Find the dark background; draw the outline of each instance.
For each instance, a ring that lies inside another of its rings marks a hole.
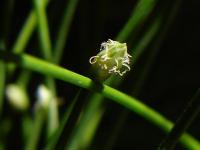
[[[167,33],[160,47],[153,64],[140,93],[137,97],[150,106],[164,115],[174,122],[181,113],[189,100],[199,87],[200,79],[199,61],[200,57],[199,45],[200,43],[200,15],[199,11],[200,5],[200,1],[196,0],[182,0],[180,8],[175,19]],[[100,43],[110,38],[114,39],[129,17],[131,12],[137,1],[133,0],[80,0],[69,34],[61,64],[62,66],[81,74],[88,76],[89,66],[88,59],[99,51]],[[129,150],[137,149],[146,150],[156,149],[158,145],[163,139],[165,135],[162,131],[134,113],[129,113],[115,144],[113,149],[120,150],[124,149]],[[123,110],[119,105],[109,102],[106,107],[108,108],[97,132],[92,149],[102,149],[110,132],[115,125],[118,119]],[[9,40],[8,49],[12,46],[25,19],[29,13],[32,6],[30,1],[21,0],[15,2],[9,33]],[[52,42],[55,42],[60,20],[67,1],[59,0],[52,0],[47,10],[50,27]],[[137,72],[141,71],[154,43],[152,42],[149,47],[149,51],[146,52],[134,66],[133,71],[128,75],[127,80],[118,88],[127,93],[134,95],[133,87],[139,75]],[[166,14],[170,13],[170,9],[174,1],[163,0],[157,4],[156,9],[149,18],[147,23],[138,31],[138,37],[154,18],[156,14],[162,10],[164,5],[168,5],[168,11]],[[76,87],[57,81],[59,86],[58,92],[61,97],[68,97],[65,99],[70,99],[78,89]],[[41,56],[36,50],[39,46],[36,31],[27,48],[27,52],[39,57]],[[189,132],[200,140],[200,115],[189,128]],[[37,84],[40,76],[36,75],[31,82],[34,88]],[[16,140],[16,131],[9,139],[18,144]],[[135,44],[130,37],[127,42],[128,45]],[[176,148],[181,150],[181,145]],[[10,80],[16,80],[14,78]]]

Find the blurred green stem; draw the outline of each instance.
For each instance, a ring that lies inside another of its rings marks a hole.
[[[62,138],[62,135],[65,134],[64,130],[69,120],[69,118],[72,114],[72,112],[74,108],[77,103],[77,101],[80,95],[80,93],[82,90],[81,88],[77,93],[69,107],[67,108],[65,114],[64,113],[63,118],[59,126],[59,127],[55,133],[56,134],[53,134],[50,138],[49,144],[48,142],[45,148],[45,150],[54,150],[56,146],[59,142],[60,142],[62,141],[58,139]],[[61,147],[63,147],[62,145]]]
[[[173,123],[168,120],[163,116],[151,108],[144,104],[138,100],[123,93],[106,85],[102,85],[102,86],[99,90],[99,86],[95,84],[92,80],[88,78],[71,71],[57,66],[48,62],[42,60],[29,55],[23,54],[19,55],[13,54],[6,52],[0,51],[0,59],[2,59],[6,61],[14,61],[20,66],[25,69],[27,69],[46,75],[48,75],[55,78],[89,90],[95,90],[95,91],[100,93],[107,98],[115,102],[136,113],[144,118],[161,129],[166,132],[170,131],[173,125]],[[191,149],[197,149],[200,147],[200,143],[191,136],[185,133],[181,138],[180,141],[186,148]]]
[[[155,35],[157,35],[161,25],[161,18],[159,15],[154,21],[140,41],[134,47],[132,52],[132,56],[134,56],[133,63],[134,64],[139,59],[141,54],[145,51],[146,48],[149,44],[154,39]],[[117,122],[113,128],[113,132],[112,130],[110,136],[107,141],[104,149],[107,150],[108,150],[112,149],[121,130],[126,121],[127,116],[128,118],[129,112],[130,111],[123,109],[118,118]],[[139,76],[139,78],[134,84],[134,93],[133,95],[137,97],[138,96],[142,86],[144,83],[146,75],[147,76],[145,73],[145,76]],[[115,83],[115,87],[119,85],[123,80],[123,79],[121,80],[116,80],[119,81]],[[153,50],[152,55],[155,55],[155,50]],[[114,80],[113,78],[113,81],[111,79],[110,82],[112,83]],[[144,68],[142,72],[145,72],[146,72]],[[147,64],[150,62],[148,61],[145,63]],[[141,74],[144,75],[143,73]]]
[[[140,0],[136,6],[136,8],[134,8],[129,20],[128,21],[119,33],[116,39],[116,40],[120,41],[124,41],[125,39],[129,39],[128,38],[134,29],[136,29],[136,27],[144,21],[148,17],[150,13],[153,9],[157,1],[158,0]]]
[[[0,69],[1,67],[0,72],[0,117],[1,119],[1,114],[3,110],[3,106],[4,94],[5,85],[6,79],[6,73],[5,75],[6,71],[5,64],[1,59],[0,62]]]
[[[105,109],[102,109],[102,107],[98,107],[93,115],[93,118],[90,118],[90,125],[85,128],[86,133],[82,139],[80,144],[82,149],[86,149],[84,150],[90,149],[89,147],[91,143],[94,138],[94,136],[98,128],[97,128],[100,123],[101,120],[103,116]]]
[[[47,18],[45,10],[45,0],[34,0],[34,3],[36,14],[38,21],[38,30],[41,48],[44,58],[49,61],[53,61],[52,53],[52,49],[50,37],[48,25]],[[48,119],[48,137],[57,129],[58,125],[58,111],[56,97],[56,88],[55,81],[47,75],[46,80],[47,86],[51,91],[53,96],[49,104],[49,105],[48,114],[49,112]]]
[[[36,16],[35,11],[31,11],[31,12],[28,16],[20,32],[19,33],[18,37],[15,39],[17,39],[13,46],[11,50],[15,53],[18,54],[22,53],[25,49],[25,48],[27,45],[36,26],[37,21],[37,17]],[[10,75],[14,72],[15,68],[15,65],[13,64],[9,64],[8,66],[8,70]],[[44,3],[45,7],[48,3],[48,0],[45,0]]]
[[[61,57],[64,51],[65,44],[67,40],[71,23],[72,23],[73,17],[75,13],[76,8],[78,3],[78,0],[69,0],[71,1],[67,2],[67,5],[64,12],[60,26],[58,33],[57,39],[54,48],[54,57],[53,61],[55,64],[59,64],[59,61],[60,63],[62,57]],[[67,124],[68,120],[69,117],[71,113],[75,103],[79,96],[80,92],[78,92],[73,102],[69,108],[64,116],[64,119],[62,123],[61,121],[61,128],[58,128],[58,131],[54,133],[56,133],[55,137],[53,138],[53,142],[52,142],[48,145],[47,149],[54,149],[63,130],[64,130],[64,126]]]
[[[92,117],[94,114],[94,112],[100,108],[100,106],[102,103],[101,99],[93,99],[93,101],[88,101],[88,103],[85,108],[85,111],[83,111],[83,115],[81,117],[80,123],[74,128],[65,148],[67,150],[72,150],[81,149],[82,147],[82,145],[81,145],[83,141],[82,141],[87,134],[86,129],[90,128],[91,124],[91,115]],[[88,123],[89,121],[90,123]],[[84,133],[86,134],[83,134]]]
[[[31,74],[30,76],[31,72],[27,70],[23,70],[19,76],[19,77],[16,84],[17,84],[21,87],[25,89],[26,89],[30,80]]]
[[[181,0],[176,0],[173,4],[172,8],[170,5],[170,12],[169,14],[167,13],[167,17],[164,16],[165,12],[167,12],[168,12],[169,8],[169,6],[165,4],[164,5],[164,9],[162,9],[162,10],[155,20],[156,23],[157,21],[160,27],[161,28],[157,28],[157,32],[160,31],[157,35],[156,39],[154,40],[154,44],[149,55],[141,72],[138,79],[137,80],[134,84],[133,91],[133,95],[137,97],[140,93],[145,82],[154,63],[155,58],[157,55],[163,40],[166,36],[169,29],[176,16],[177,12],[178,12]],[[128,118],[129,111],[125,110],[122,110],[122,112],[120,116],[119,115],[119,120],[116,124],[116,129],[114,128],[112,134],[111,132],[111,137],[110,141],[108,140],[107,144],[107,148],[106,150],[112,149],[112,145],[114,145],[115,141],[117,138],[117,136],[120,132],[122,128],[125,123],[127,116]],[[136,57],[136,59],[140,58],[138,56],[138,53],[137,53],[132,55]],[[136,49],[136,52],[142,52],[142,50],[140,51],[137,50],[137,47],[132,49]],[[146,41],[142,39],[141,41],[142,43],[141,44]],[[151,38],[149,39],[154,39],[152,38]],[[162,22],[162,27],[161,25]]]
[[[158,0],[140,0],[136,6],[133,10],[131,16],[125,25],[119,33],[116,39],[119,41],[123,41],[129,37],[132,32],[132,31],[136,30],[136,27],[142,23],[153,9],[157,1]],[[93,94],[90,98],[90,99],[88,100],[92,102],[89,102],[86,110],[82,116],[82,118],[78,127],[76,128],[72,137],[74,139],[70,139],[69,146],[70,148],[70,145],[74,145],[72,147],[75,147],[80,145],[81,139],[80,139],[82,136],[86,134],[84,128],[90,126],[90,121],[86,122],[83,120],[88,120],[88,119],[93,117],[93,115],[98,108],[101,107],[103,101],[103,97],[102,96],[97,94]],[[112,77],[106,83],[110,84],[115,83],[113,84],[117,84],[122,80],[116,80],[116,78]],[[76,144],[78,145],[75,146],[75,143]]]
[[[197,117],[200,111],[200,89],[198,89],[198,90],[191,100],[189,102],[187,106],[181,115],[178,119],[177,121],[169,133],[167,137],[160,146],[159,149],[160,150],[172,150],[174,149],[176,144],[180,138],[184,133]]]
[[[25,150],[36,150],[37,148],[38,143],[40,138],[40,135],[42,131],[42,127],[44,123],[46,117],[46,113],[45,111],[41,109],[42,110],[36,111],[35,117],[34,119],[32,128],[34,129],[31,129],[35,131],[33,132],[31,132],[28,139],[27,144],[25,147]]]
[[[9,41],[8,39],[10,31],[10,24],[12,16],[14,4],[14,0],[5,0],[0,3],[4,5],[3,6],[1,9],[3,9],[2,13],[0,15],[0,19],[2,20],[0,26],[0,51],[4,50],[3,51],[7,50]],[[4,62],[0,60],[0,119],[3,110],[4,98],[5,89],[6,79],[6,64],[4,64]]]
[[[12,51],[13,52],[17,54],[22,53],[24,51],[27,44],[30,39],[31,36],[35,28],[36,24],[36,15],[34,11],[32,11],[27,18],[27,20],[26,20],[24,25],[23,25],[22,29],[19,34],[15,43],[13,46]]]
[[[46,60],[51,61],[52,61],[52,49],[51,44],[49,31],[48,26],[47,19],[45,11],[45,6],[44,4],[45,0],[33,0],[34,2],[35,9],[38,22],[38,30],[40,42],[42,48],[41,48],[43,53],[43,57],[44,56]]]
[[[78,3],[78,0],[70,0],[68,1],[67,2],[67,6],[66,6],[64,14],[62,18],[60,19],[62,20],[60,26],[58,33],[58,34],[54,49],[54,61],[57,65],[59,63],[62,57],[63,52],[65,44],[68,38],[69,31],[71,23],[72,23],[73,17],[75,13],[76,8]]]

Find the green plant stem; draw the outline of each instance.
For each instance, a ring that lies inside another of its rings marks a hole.
[[[69,139],[65,148],[67,150],[72,150],[81,149],[82,147],[83,146],[79,144],[83,142],[82,140],[85,135],[86,134],[83,134],[89,126],[90,127],[91,124],[87,123],[91,121],[91,116],[93,116],[95,111],[99,109],[102,103],[102,100],[100,99],[93,99],[93,101],[89,101],[85,108],[85,112],[84,112],[82,117],[81,118],[80,122],[75,128],[72,132],[70,139]]]
[[[38,28],[39,32],[37,33],[39,33],[40,43],[42,47],[43,56],[44,56],[46,60],[51,61],[52,61],[52,49],[51,44],[49,31],[48,26],[47,19],[45,11],[45,7],[44,2],[46,0],[33,0],[34,2],[35,9],[38,22]]]
[[[45,150],[51,150],[55,149],[56,145],[58,144],[59,140],[64,132],[65,127],[69,120],[69,118],[72,114],[72,112],[75,106],[80,95],[80,93],[82,90],[81,88],[77,93],[69,107],[67,108],[59,127],[55,133],[56,134],[53,134],[50,138],[50,140],[45,147]]]
[[[144,51],[148,44],[152,41],[151,39],[155,36],[159,29],[160,25],[160,18],[157,18],[152,24],[141,40],[139,42],[133,49],[132,54],[133,57],[134,55],[133,63],[136,62]],[[92,110],[93,105],[94,106],[97,106],[94,104],[96,100],[97,101],[102,101],[100,102],[99,103],[99,107],[100,107],[102,102],[103,102],[103,97],[101,95],[97,94],[93,94],[90,98],[91,102],[90,105],[87,110],[89,111],[90,106]],[[120,79],[117,79],[116,77],[112,77],[106,81],[106,84],[111,85],[115,87],[117,87],[124,79],[124,77]],[[90,118],[94,118],[91,116],[87,117]],[[95,114],[93,113],[95,112],[91,113],[89,114]],[[86,127],[89,125],[85,125]],[[95,108],[98,109],[98,107]],[[83,121],[85,119],[84,117]],[[95,110],[94,108],[93,110]]]
[[[70,27],[70,26],[72,22],[73,17],[75,13],[76,8],[78,1],[79,0],[69,0],[71,1],[67,2],[67,5],[65,9],[64,15],[63,15],[60,27],[57,38],[54,48],[54,57],[53,61],[55,64],[59,64],[60,61],[62,57],[61,57],[63,53],[64,47],[67,40]],[[80,92],[78,92],[73,102],[70,106],[66,113],[62,122],[61,123],[60,128],[58,128],[57,133],[56,131],[54,136],[53,135],[53,140],[50,141],[47,146],[46,149],[54,149],[56,145],[57,144],[63,130],[69,119],[68,119],[71,114],[72,110],[74,107],[76,100],[77,102],[78,97],[80,94]]]
[[[13,52],[17,54],[21,53],[25,50],[26,46],[29,41],[32,34],[35,28],[37,20],[36,22],[36,15],[34,11],[32,11],[27,18],[27,19],[24,24],[17,38],[15,39],[17,39],[13,46],[12,51]]]
[[[132,59],[132,64],[130,65],[132,65],[138,61],[140,57],[145,51],[147,47],[152,41],[153,38],[155,37],[159,30],[161,25],[161,20],[160,15],[159,17],[155,19],[153,23],[151,24],[149,28],[145,33],[141,40],[132,48],[131,55],[134,56],[133,61]],[[116,87],[122,83],[122,81],[126,78],[124,77],[120,79],[114,76],[111,76],[105,83],[114,86],[112,87]]]
[[[72,22],[78,2],[78,0],[69,0],[67,3],[67,5],[65,9],[65,10],[60,27],[57,38],[54,49],[55,53],[54,51],[55,57],[54,56],[54,61],[57,65],[60,62],[62,54],[63,54],[64,47],[68,37],[70,26]]]
[[[129,37],[133,30],[136,30],[136,27],[146,19],[149,14],[153,9],[157,1],[158,0],[140,0],[137,5],[135,9],[133,11],[130,18],[122,29],[118,35],[116,39],[119,41],[123,41]],[[89,126],[90,122],[82,123],[88,118],[92,118],[95,113],[95,110],[99,109],[97,108],[102,106],[103,98],[102,96],[97,94],[93,94],[89,100],[90,102],[89,101],[87,109],[83,115],[81,120],[82,120],[80,124],[79,125],[80,129],[75,129],[78,130],[73,133],[78,135],[73,135],[73,140],[69,140],[73,143],[77,143],[78,146],[80,144],[76,141],[80,141],[79,137],[82,137],[84,134],[84,125],[85,127]],[[121,82],[121,79],[119,80],[114,77],[112,79],[112,77],[105,83],[109,84],[113,84],[113,83],[117,85],[118,84]],[[68,144],[71,145],[75,145],[73,144]],[[90,114],[91,116],[87,115]],[[93,109],[93,113],[92,111]],[[97,125],[96,126],[97,128]]]
[[[90,79],[84,76],[78,74],[69,70],[62,68],[48,62],[39,59],[29,55],[23,54],[19,55],[13,54],[6,52],[0,51],[0,59],[2,59],[6,61],[15,61],[20,67],[46,75],[48,75],[55,78],[80,87],[93,91],[101,93],[101,94],[105,97],[136,113],[144,118],[161,129],[166,132],[170,131],[173,125],[173,123],[168,120],[163,116],[151,108],[144,104],[138,100],[123,93],[117,90],[106,85],[102,85],[101,89],[97,88],[98,86]],[[181,142],[186,148],[191,149],[197,149],[200,147],[200,143],[191,136],[190,135],[185,133],[181,138],[180,140]]]
[[[17,39],[12,48],[11,47],[11,51],[17,54],[18,54],[22,53],[25,49],[31,37],[36,26],[37,21],[37,17],[36,16],[35,11],[31,11],[31,12],[28,16],[20,32],[19,33],[18,37],[15,39]],[[12,74],[13,73],[15,69],[15,65],[13,64],[9,64],[8,67],[9,74]],[[45,0],[44,3],[45,7],[48,3],[48,0]]]
[[[161,18],[162,17],[158,16],[150,27],[150,28],[139,42],[133,49],[134,49],[132,56],[135,56],[133,61],[135,62],[139,59],[141,54],[142,54],[149,43],[154,39],[155,35],[158,35],[158,31],[160,30],[161,22]],[[107,150],[108,150],[112,149],[119,134],[120,134],[121,130],[124,125],[126,121],[126,119],[130,113],[128,110],[124,110],[124,108],[121,113],[120,111],[120,115],[118,118],[117,122],[113,128],[113,130],[110,135],[110,137],[107,141],[104,149]],[[141,74],[137,80],[134,84],[133,91],[133,95],[137,97],[139,94],[141,90],[142,85],[144,84],[145,80],[148,75],[149,72],[148,71],[151,65],[148,65],[154,63],[149,61],[150,59],[149,59],[145,62],[146,66],[146,68],[144,68]],[[157,50],[155,49],[154,48],[150,55],[152,56],[156,56]],[[119,81],[115,83],[115,87],[119,85],[123,80],[123,79],[121,80],[117,80]],[[151,61],[153,61],[153,59],[152,58]],[[111,81],[110,81],[111,83],[113,82]],[[160,36],[159,37],[160,39]]]
[[[25,49],[26,45],[27,45],[34,30],[36,25],[36,17],[35,12],[32,11],[28,17],[23,27],[18,36],[16,41],[13,46],[12,51],[13,52],[17,54],[18,54],[22,53]],[[9,75],[12,75],[15,70],[16,67],[15,64],[8,64],[8,67]]]
[[[200,89],[198,89],[198,90],[191,100],[189,102],[187,106],[171,130],[166,138],[161,145],[160,144],[159,150],[172,150],[176,147],[175,146],[179,139],[193,122],[197,117],[200,111]]]
[[[36,112],[35,118],[33,122],[33,127],[32,127],[34,130],[34,132],[31,132],[29,136],[29,138],[27,142],[27,145],[25,146],[25,150],[35,150],[37,149],[37,145],[40,138],[41,130],[42,132],[42,127],[44,123],[46,115],[46,112],[42,110],[40,110]]]
[[[1,50],[5,51],[8,47],[8,43],[9,31],[11,19],[13,17],[11,17],[13,12],[14,0],[8,0],[3,2],[2,1],[3,7],[0,9],[3,9],[2,13],[0,14],[0,18],[2,21],[0,27],[0,52]],[[0,119],[3,110],[4,98],[5,89],[6,79],[6,64],[4,62],[0,60]]]
[[[156,37],[155,42],[152,48],[152,50],[147,59],[142,71],[139,76],[141,76],[140,77],[134,86],[134,89],[133,94],[138,94],[142,88],[147,77],[155,61],[154,61],[160,49],[161,45],[163,42],[163,41],[167,35],[169,29],[174,20],[179,9],[180,3],[181,5],[181,0],[175,0],[172,7],[170,7],[170,15],[169,13],[165,20],[163,19],[164,17],[160,15],[159,16],[160,19],[163,25],[162,29],[160,30],[160,34]],[[164,9],[168,12],[169,10],[169,6]]]
[[[137,5],[135,9],[133,11],[131,15],[129,20],[128,21],[119,33],[116,39],[119,41],[123,41],[128,38],[134,29],[145,20],[153,9],[157,1],[158,0],[140,0]]]
[[[71,135],[71,137],[67,144],[65,148],[67,150],[85,149],[87,149],[89,145],[88,145],[91,141],[91,140],[94,135],[97,128],[96,126],[97,126],[101,119],[103,115],[102,116],[104,109],[101,109],[101,107],[99,107],[102,102],[101,101],[101,100],[96,99],[98,100],[90,101],[89,100],[89,104],[86,105],[85,109],[87,113],[81,118],[80,123],[76,126]],[[96,117],[91,118],[89,117],[94,116]],[[84,133],[88,133],[87,134],[83,134],[83,132],[84,130]],[[90,122],[89,126],[88,123],[88,122]],[[81,126],[78,125],[81,123]],[[83,112],[84,114],[84,111]],[[77,140],[74,140],[75,139]]]
[[[150,27],[150,29],[155,26],[156,28],[154,35],[158,35],[157,36],[154,42],[155,43],[153,47],[151,52],[148,57],[143,68],[143,70],[140,74],[138,79],[137,80],[134,84],[133,91],[133,95],[137,97],[140,93],[145,82],[148,76],[149,72],[151,68],[154,63],[155,57],[156,57],[159,50],[160,50],[160,46],[163,40],[166,36],[166,34],[177,13],[178,7],[180,5],[179,0],[177,0],[173,5],[173,7],[172,7],[169,15],[166,20],[167,20],[163,27],[161,29],[161,25],[163,21],[164,20],[162,20],[164,12],[169,8],[165,6],[165,7],[159,15],[158,13],[158,15],[154,22],[152,27]],[[122,113],[120,113],[119,119],[116,124],[116,128],[115,126],[112,133],[111,132],[111,136],[110,141],[108,138],[107,144],[105,149],[108,150],[112,149],[112,147],[122,129],[122,128],[126,121],[127,116],[130,114],[129,111],[126,110],[122,110]],[[133,64],[137,61],[140,55],[144,52],[146,43],[150,43],[148,41],[153,41],[149,39],[153,39],[153,36],[149,38],[147,38],[147,42],[145,39],[142,39],[140,43],[133,48],[133,49],[137,49],[136,50],[135,52],[134,50],[132,56],[135,56]],[[143,46],[141,50],[137,50],[138,49],[138,45],[139,45]],[[161,31],[161,33],[157,34],[155,34],[159,32],[157,31]]]
[[[6,78],[6,71],[5,64],[1,59],[0,62],[0,69],[1,67],[0,72],[0,117],[1,119],[1,114],[3,110],[4,93]]]
[[[133,60],[134,62],[132,63],[136,62],[144,51],[147,46],[151,42],[153,38],[157,33],[160,27],[161,20],[159,19],[161,18],[157,18],[152,24],[149,28],[148,30],[143,37],[139,42],[133,49],[132,54],[132,56],[135,56]],[[91,102],[90,105],[87,110],[89,111],[90,109],[90,107],[96,106],[96,105],[92,103],[95,103],[95,101],[98,101],[99,103],[99,106],[95,108],[97,109],[101,106],[101,104],[103,101],[103,97],[101,95],[97,94],[93,94],[90,98]],[[111,86],[117,87],[124,79],[125,78],[121,78],[120,80],[115,77],[112,77],[106,81],[106,84],[113,85]],[[93,116],[88,116],[89,119],[93,118],[91,117]],[[94,114],[94,112],[89,113],[92,114]],[[102,102],[99,102],[100,100]],[[84,117],[83,120],[85,119]],[[84,125],[87,126],[89,125]],[[95,110],[94,108],[93,110]]]
[[[90,121],[89,127],[88,125],[85,129],[87,134],[86,133],[82,139],[80,144],[82,149],[86,149],[84,150],[90,149],[89,147],[96,132],[98,128],[97,128],[103,116],[105,109],[101,108],[103,107],[98,107],[93,115],[93,119],[92,117],[89,121]]]
[[[164,17],[164,12],[168,12],[169,8],[169,6],[164,6],[164,8],[157,18],[155,22],[159,22],[163,24],[162,31],[160,28],[160,33],[158,34],[156,38],[153,47],[150,49],[152,50],[147,59],[144,66],[142,71],[139,76],[139,77],[135,83],[133,89],[133,95],[137,97],[140,93],[145,82],[149,74],[153,64],[154,64],[155,57],[157,56],[158,52],[163,41],[167,34],[167,32],[169,29],[176,16],[177,12],[178,12],[181,1],[182,0],[176,0],[173,4],[172,8],[171,6],[170,9],[170,15],[169,13],[165,20],[163,19]],[[107,141],[107,149],[105,150],[110,150],[114,144],[118,136],[117,136],[120,132],[124,125],[127,117],[128,117],[129,111],[125,110],[122,110],[122,113],[120,113],[119,120],[116,124],[116,129],[114,128],[112,133],[111,134],[111,139]],[[135,55],[137,59],[138,58],[137,55],[133,54],[134,57]],[[163,22],[164,20],[164,24]],[[139,52],[141,52],[140,50]],[[142,41],[143,43],[143,40]]]
[[[50,37],[48,25],[47,18],[45,10],[45,0],[34,0],[34,3],[36,14],[38,21],[38,29],[41,48],[42,51],[45,59],[49,61],[53,61],[52,53],[52,49]],[[55,81],[51,78],[48,75],[46,78],[46,82],[48,87],[51,91],[53,95],[53,97],[50,102],[49,106],[48,125],[48,137],[55,131],[58,126],[58,112],[56,98],[56,88]]]
[[[31,74],[30,76],[31,72],[27,70],[23,70],[19,76],[19,77],[16,83],[17,84],[21,87],[24,87],[22,88],[26,89],[30,80]]]
[[[23,115],[22,124],[22,136],[24,143],[27,143],[27,141],[31,135],[29,134],[31,133],[33,133],[29,131],[31,131],[33,127],[33,123],[34,123],[32,118],[31,117],[28,113],[26,113]]]
[[[118,118],[117,116],[117,121],[115,123],[114,127],[113,127],[111,132],[108,137],[106,143],[105,141],[105,146],[102,148],[105,150],[112,150],[114,145],[115,145],[116,141],[118,137],[121,132],[122,128],[123,128],[125,123],[126,123],[130,111],[125,109],[123,109],[119,114],[118,112],[119,116]]]

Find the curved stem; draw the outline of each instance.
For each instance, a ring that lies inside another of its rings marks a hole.
[[[116,38],[119,41],[123,41],[129,37],[133,31],[137,30],[137,27],[147,18],[149,14],[153,9],[157,1],[158,0],[140,0],[137,4],[132,13],[129,19],[122,29],[121,30]],[[142,45],[140,42],[137,46],[139,48],[131,52],[133,53],[138,52],[138,55],[133,59],[137,59],[140,54],[145,50],[144,47],[146,47],[151,40],[152,37],[154,36],[158,29],[160,24],[160,20],[158,18],[157,21],[153,22],[153,23],[148,32],[144,37],[145,41],[142,41]],[[95,113],[95,111],[101,106],[103,101],[103,97],[102,96],[97,94],[93,94],[89,100],[90,101],[92,102],[88,103],[89,106],[87,107],[88,109],[83,115],[82,117],[84,118],[84,114],[86,118],[92,118]],[[122,81],[120,77],[120,80],[119,80],[114,77],[110,77],[107,81],[106,83],[110,85],[115,86],[119,85]],[[90,122],[89,122],[82,125],[80,122],[80,125],[79,125],[82,130],[77,130],[80,132],[75,131],[76,134],[81,135],[81,133],[84,134],[84,129],[82,126],[89,126],[90,124]],[[74,144],[76,140],[79,140],[79,138],[74,138]],[[94,101],[98,102],[99,107],[98,105]],[[82,137],[80,136],[73,136],[76,137]],[[92,110],[93,110],[93,112],[89,112]],[[88,114],[91,114],[89,117]],[[94,109],[95,106],[96,110]],[[80,145],[79,142],[78,145]],[[73,140],[71,140],[72,141],[73,143]]]
[[[71,0],[67,2],[67,6],[64,13],[58,34],[54,49],[55,53],[54,51],[55,57],[54,56],[54,61],[57,65],[60,62],[62,54],[63,54],[64,47],[67,40],[70,27],[71,23],[72,23],[73,17],[75,13],[76,7],[78,3],[78,0]]]
[[[166,132],[170,131],[173,125],[174,124],[170,121],[153,109],[149,107],[135,98],[129,96],[117,90],[106,85],[99,86],[94,82],[90,79],[84,76],[71,71],[60,67],[45,61],[39,59],[29,55],[24,54],[22,55],[11,54],[11,53],[0,51],[0,59],[2,59],[8,61],[15,61],[20,66],[25,69],[27,69],[46,75],[48,75],[55,78],[80,87],[93,91],[100,93],[105,97],[136,113],[141,116],[148,121],[155,125],[161,129]],[[200,143],[191,136],[190,135],[185,133],[181,138],[180,141],[186,148],[191,149],[197,149],[200,147]]]

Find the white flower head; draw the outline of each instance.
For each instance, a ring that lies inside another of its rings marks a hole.
[[[7,84],[6,91],[6,95],[9,102],[14,108],[18,110],[23,111],[27,110],[29,107],[30,106],[28,97],[26,91],[18,85],[16,84],[9,84],[8,86]]]
[[[39,105],[47,109],[49,105],[50,101],[52,97],[52,95],[49,89],[44,85],[39,85],[37,91],[37,98],[38,102],[37,100],[37,105]]]
[[[89,60],[89,62],[94,66],[92,67],[96,70],[97,74],[100,78],[100,80],[104,80],[110,76],[112,74],[117,74],[121,76],[122,76],[128,71],[130,71],[130,61],[131,55],[129,55],[127,51],[127,47],[126,43],[121,43],[110,39],[106,42],[104,42],[101,44],[100,51],[96,56],[92,56]]]

